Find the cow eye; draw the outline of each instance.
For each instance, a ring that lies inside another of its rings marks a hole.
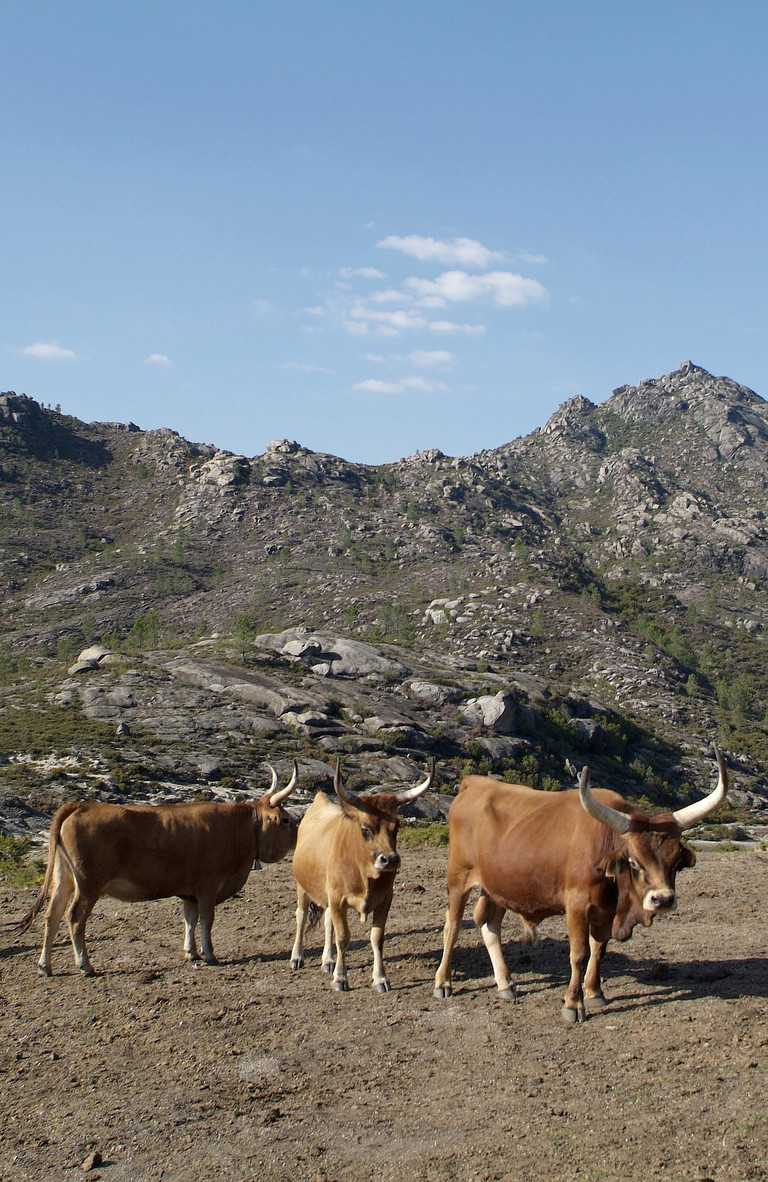
[[[628,859],[629,864],[632,871],[637,874],[641,873],[641,868],[637,861],[631,856]]]
[[[373,833],[370,827],[363,825],[361,827],[361,831],[364,838],[367,841],[371,840]]]

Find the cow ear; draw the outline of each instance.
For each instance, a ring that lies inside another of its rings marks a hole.
[[[683,844],[680,862],[680,869],[691,868],[696,864],[696,854],[694,850],[684,845]]]
[[[340,796],[338,802],[343,814],[347,817],[355,820],[358,818],[359,810],[356,806],[353,801],[346,796]]]
[[[614,879],[619,875],[622,870],[627,868],[627,861],[624,852],[620,849],[614,849],[607,854],[595,864],[594,868],[596,872],[604,874],[608,878]]]

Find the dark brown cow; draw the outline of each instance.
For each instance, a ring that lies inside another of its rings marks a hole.
[[[197,960],[195,932],[199,918],[203,959],[210,964],[217,964],[210,936],[216,906],[242,889],[254,864],[277,861],[295,845],[297,825],[281,804],[295,786],[299,774],[296,764],[289,784],[278,792],[274,768],[271,787],[255,802],[219,803],[198,802],[147,806],[124,806],[92,801],[66,803],[58,809],[52,821],[45,881],[31,909],[15,928],[22,933],[29,928],[50,895],[38,972],[51,976],[51,946],[66,911],[76,966],[87,976],[94,975],[85,944],[85,925],[99,897],[106,895],[130,903],[177,896],[183,900],[185,931],[184,950],[187,960]]]
[[[321,962],[323,971],[333,975],[332,985],[335,990],[345,991],[349,988],[345,960],[350,934],[347,912],[352,907],[364,922],[372,914],[371,944],[373,952],[373,988],[382,993],[390,990],[382,955],[385,926],[392,900],[395,877],[400,864],[395,842],[399,826],[398,809],[430,788],[434,778],[434,762],[426,779],[414,787],[396,792],[355,795],[344,790],[338,762],[333,785],[340,802],[333,802],[324,792],[318,792],[300,823],[293,861],[293,869],[297,884],[296,938],[291,955],[291,968],[298,969],[304,965],[304,935],[311,903],[324,910],[324,945]],[[335,965],[331,945],[334,936],[337,951]]]
[[[491,958],[496,985],[504,998],[516,996],[501,947],[500,928],[506,909],[522,916],[528,938],[545,916],[566,914],[570,949],[571,975],[562,1012],[567,1023],[585,1019],[585,1009],[605,1006],[599,970],[609,937],[628,939],[638,921],[649,927],[655,915],[675,908],[675,877],[678,870],[695,864],[695,853],[681,844],[680,835],[721,804],[727,792],[727,773],[720,753],[715,749],[719,773],[718,785],[706,798],[674,812],[648,817],[618,794],[605,790],[590,791],[588,767],[582,770],[579,789],[550,793],[479,776],[463,778],[449,814],[450,853],[447,875],[449,904],[445,919],[443,956],[435,978],[434,995],[441,998],[451,996],[451,958],[470,891],[478,885],[482,892],[473,914]]]

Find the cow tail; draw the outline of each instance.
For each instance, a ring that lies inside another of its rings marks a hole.
[[[496,910],[496,906],[482,889],[480,895],[475,905],[473,912],[473,919],[476,926],[481,927],[492,918]]]
[[[29,910],[20,921],[10,925],[15,932],[20,935],[25,933],[31,926],[42,910],[49,895],[57,848],[60,844],[60,832],[63,822],[79,807],[78,802],[69,802],[59,808],[54,816],[49,834],[48,853],[48,858],[44,880],[41,886],[37,896]]]
[[[308,911],[308,917],[307,930],[310,930],[316,926],[321,916],[324,912],[324,909],[310,900]]]

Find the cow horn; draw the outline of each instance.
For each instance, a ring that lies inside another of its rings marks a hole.
[[[691,804],[673,812],[673,817],[682,830],[690,829],[697,824],[707,815],[719,806],[725,799],[728,786],[728,779],[724,761],[718,748],[714,744],[714,751],[718,766],[719,777],[718,782],[714,790],[701,800]]]
[[[277,776],[273,768],[269,765],[273,779],[270,791],[270,797],[269,802],[271,806],[275,807],[288,797],[295,787],[298,779],[298,765],[296,760],[294,760],[293,767],[293,772],[290,780],[286,787],[277,792],[274,791],[277,785]]]
[[[337,756],[333,785],[335,793],[341,801],[353,807],[364,810],[365,806],[360,798],[353,793],[347,791],[343,784],[340,765],[340,760]]]
[[[631,826],[631,820],[627,815],[600,802],[593,795],[590,789],[590,776],[589,769],[586,764],[581,773],[579,781],[579,790],[581,802],[586,811],[595,819],[619,834],[626,834]]]
[[[425,780],[410,788],[400,790],[394,793],[398,803],[398,808],[407,803],[415,799],[430,788],[434,782],[435,774],[435,760],[432,759],[428,775]]]

